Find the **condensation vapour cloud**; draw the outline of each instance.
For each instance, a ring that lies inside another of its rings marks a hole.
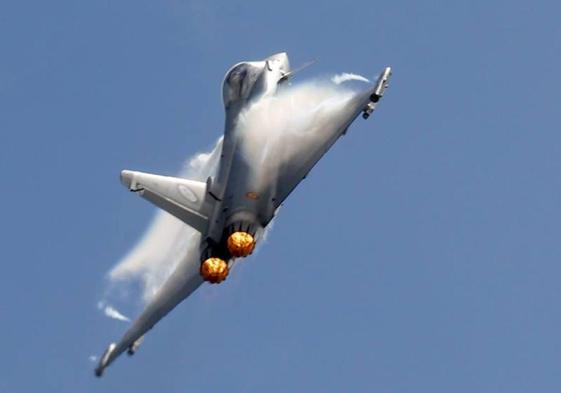
[[[263,154],[280,138],[287,133],[299,133],[311,139],[321,134],[322,114],[335,112],[353,97],[354,91],[340,84],[350,80],[369,81],[359,75],[346,73],[335,76],[328,80],[315,80],[284,87],[277,95],[259,101],[242,114],[240,123],[248,128],[244,154]],[[198,263],[200,234],[195,230],[164,211],[158,210],[148,229],[131,251],[108,272],[110,286],[128,286],[131,282],[140,283],[142,291],[142,299],[145,303],[150,301],[165,281],[180,263]],[[221,137],[211,151],[197,154],[186,161],[185,167],[177,176],[202,181],[216,173],[222,146]]]
[[[107,317],[117,320],[125,322],[130,322],[130,318],[124,315],[111,305],[107,304],[103,301],[99,301],[101,302],[98,302],[98,309],[102,311]]]
[[[163,283],[175,269],[179,262],[197,252],[200,234],[195,230],[163,210],[158,210],[155,216],[144,235],[128,254],[111,269],[108,275],[111,285],[128,285],[132,281],[137,281],[141,283],[143,301],[148,302],[156,293]],[[178,176],[195,180],[204,181],[215,172],[222,144],[222,138],[219,138],[211,152],[200,153],[188,159]]]
[[[352,73],[343,73],[335,75],[331,78],[332,82],[338,85],[345,82],[354,80],[357,81],[366,82],[370,82],[368,79],[360,75]]]

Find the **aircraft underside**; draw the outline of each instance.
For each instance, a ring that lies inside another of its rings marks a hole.
[[[95,373],[100,377],[108,365],[123,352],[135,353],[148,330],[204,282],[218,284],[227,279],[233,260],[251,255],[263,231],[287,197],[359,115],[366,119],[374,112],[383,95],[391,74],[391,68],[385,67],[375,84],[362,91],[334,90],[333,97],[321,100],[311,94],[291,93],[291,89],[277,90],[292,76],[285,53],[279,53],[259,62],[241,62],[228,72],[224,82],[224,103],[226,111],[226,126],[219,169],[216,177],[209,177],[206,182],[126,170],[121,172],[121,181],[130,190],[189,225],[201,234],[197,263],[179,265],[120,341],[109,346],[101,358]],[[299,117],[279,112],[278,105],[283,100],[298,102],[298,110],[309,106],[309,111],[317,111],[308,117],[313,121],[297,123]],[[280,128],[266,133],[262,131],[263,118],[271,128]]]

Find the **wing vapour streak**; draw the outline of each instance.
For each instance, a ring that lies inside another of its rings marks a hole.
[[[109,280],[113,285],[140,278],[143,284],[143,299],[147,306],[117,344],[111,344],[100,360],[96,373],[99,377],[110,363],[139,340],[161,319],[200,286],[203,281],[199,273],[200,262],[199,255],[200,233],[164,211],[159,210],[151,226],[133,250],[109,272]],[[185,169],[181,172],[181,176],[187,176],[200,180],[204,180],[215,173],[218,160],[222,146],[222,138],[220,138],[211,152],[198,154],[191,159]]]
[[[128,349],[168,313],[193,292],[202,284],[203,280],[199,273],[200,262],[197,254],[192,253],[184,258],[160,289],[159,289],[140,316],[136,319],[132,325],[117,344],[110,346],[111,350],[107,355],[103,357],[97,372],[99,376],[107,366],[122,353]]]
[[[373,87],[358,92],[343,87],[335,82],[318,81],[287,87],[277,94],[262,94],[258,100],[248,98],[246,107],[234,107],[236,117],[226,117],[224,150],[220,139],[212,153],[198,155],[189,162],[189,169],[181,175],[197,181],[123,170],[122,179],[129,189],[138,192],[156,205],[167,210],[198,230],[192,228],[164,213],[159,213],[153,225],[133,251],[109,273],[112,282],[138,278],[142,279],[147,306],[118,343],[111,344],[101,358],[96,372],[97,376],[124,351],[135,352],[146,333],[161,319],[200,286],[204,282],[205,266],[217,261],[226,266],[226,261],[239,256],[231,248],[230,239],[239,234],[225,231],[250,231],[252,227],[265,228],[284,200],[359,115],[367,119],[374,110],[386,87],[392,69],[387,67]],[[213,178],[204,183],[207,177],[217,173],[219,163],[218,184],[230,187],[217,197],[206,185],[214,185]],[[355,75],[343,75],[343,81],[360,79]],[[248,235],[254,247],[256,233]],[[201,233],[205,235],[201,246]],[[206,260],[201,264],[201,254]],[[215,201],[209,202],[211,195]],[[221,199],[223,194],[229,198]]]
[[[163,210],[158,209],[152,223],[140,240],[123,259],[116,264],[108,273],[110,287],[122,286],[139,279],[142,286],[142,295],[144,303],[148,303],[179,263],[188,255],[198,250],[198,232]],[[210,152],[197,154],[188,161],[178,176],[204,181],[215,173],[222,145],[221,137]]]
[[[276,189],[274,206],[278,207],[325,153],[346,130],[369,102],[373,89],[360,93],[330,81],[315,81],[288,87],[275,96],[267,97],[254,104],[241,116],[239,127],[243,129],[243,154],[252,162],[260,162],[266,170],[261,171],[267,176],[262,180],[263,186]]]

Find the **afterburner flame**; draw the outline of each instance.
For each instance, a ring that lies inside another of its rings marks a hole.
[[[225,280],[229,273],[229,269],[227,264],[223,259],[212,257],[207,259],[201,264],[200,273],[203,278],[207,281],[211,283],[219,283]]]
[[[227,242],[227,246],[228,250],[233,257],[246,257],[252,253],[255,247],[255,241],[254,237],[250,234],[246,232],[234,232],[228,237]]]

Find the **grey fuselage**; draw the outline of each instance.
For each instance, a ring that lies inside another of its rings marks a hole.
[[[203,237],[201,260],[211,255],[223,254],[224,250],[222,246],[225,235],[237,230],[241,230],[257,236],[273,217],[276,207],[274,201],[274,174],[263,173],[263,169],[259,162],[253,162],[251,156],[244,154],[240,147],[244,142],[244,128],[239,126],[240,115],[254,102],[264,97],[275,94],[279,85],[285,80],[290,71],[287,53],[279,53],[259,62],[243,62],[232,67],[226,74],[223,84],[223,97],[225,109],[225,124],[223,144],[217,176],[210,182],[209,193],[210,197],[215,199],[209,221],[207,232]]]
[[[223,82],[223,95],[225,110],[225,128],[217,174],[205,182],[127,170],[121,171],[121,180],[126,187],[184,222],[201,233],[200,264],[196,255],[189,255],[183,259],[119,342],[110,344],[102,356],[95,372],[100,377],[107,366],[126,350],[131,354],[135,353],[144,334],[205,281],[216,283],[222,282],[228,274],[228,261],[251,254],[261,232],[270,222],[279,206],[360,114],[365,119],[371,115],[383,95],[391,74],[391,67],[385,68],[374,85],[349,95],[340,89],[326,100],[314,101],[313,95],[298,95],[298,90],[286,90],[287,94],[275,94],[291,74],[287,53],[278,53],[262,61],[238,63],[228,71]],[[303,111],[310,115],[296,127],[290,121],[297,120]],[[284,106],[279,103],[288,99],[291,105]]]

